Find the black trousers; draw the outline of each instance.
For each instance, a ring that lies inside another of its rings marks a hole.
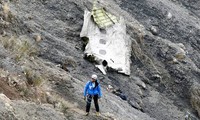
[[[96,108],[96,112],[99,112],[98,97],[98,95],[93,95],[95,96],[89,95],[87,97],[86,112],[89,112],[90,111],[91,101],[92,103],[92,99],[93,97],[95,108]]]

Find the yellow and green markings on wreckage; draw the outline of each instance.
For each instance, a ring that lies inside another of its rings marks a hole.
[[[100,7],[102,8],[97,8],[96,3],[97,5],[97,1],[95,0],[93,4],[92,14],[95,22],[98,26],[100,28],[104,28],[114,25],[116,23],[118,23],[118,21],[117,17],[105,11],[104,8]]]

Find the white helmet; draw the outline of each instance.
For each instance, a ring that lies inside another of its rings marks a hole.
[[[97,79],[97,75],[93,74],[91,77],[91,78],[96,80]]]

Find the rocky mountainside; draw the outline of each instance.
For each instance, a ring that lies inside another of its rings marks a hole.
[[[163,120],[198,120],[200,115],[200,29],[200,2],[196,0],[99,0],[99,4],[105,7],[106,11],[111,13],[118,17],[122,17],[126,20],[127,32],[132,42],[131,71],[131,76],[123,75],[109,69],[107,75],[104,75],[95,67],[93,62],[84,58],[84,48],[85,42],[80,38],[80,34],[83,23],[84,10],[91,10],[92,6],[93,0],[0,0],[0,78],[0,109],[0,119],[5,120],[34,120],[38,119],[43,120],[49,119],[54,120],[96,120]],[[100,101],[101,116],[96,116],[92,105],[91,115],[84,117],[85,105],[83,98],[83,87],[93,73],[97,74],[102,87],[103,97]],[[120,95],[114,94],[106,89],[109,85],[113,86],[116,90],[120,91]]]

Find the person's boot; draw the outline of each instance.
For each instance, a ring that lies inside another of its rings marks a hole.
[[[87,112],[86,111],[85,116],[88,116],[89,114],[89,112]]]
[[[96,112],[96,116],[100,116],[100,112]]]

